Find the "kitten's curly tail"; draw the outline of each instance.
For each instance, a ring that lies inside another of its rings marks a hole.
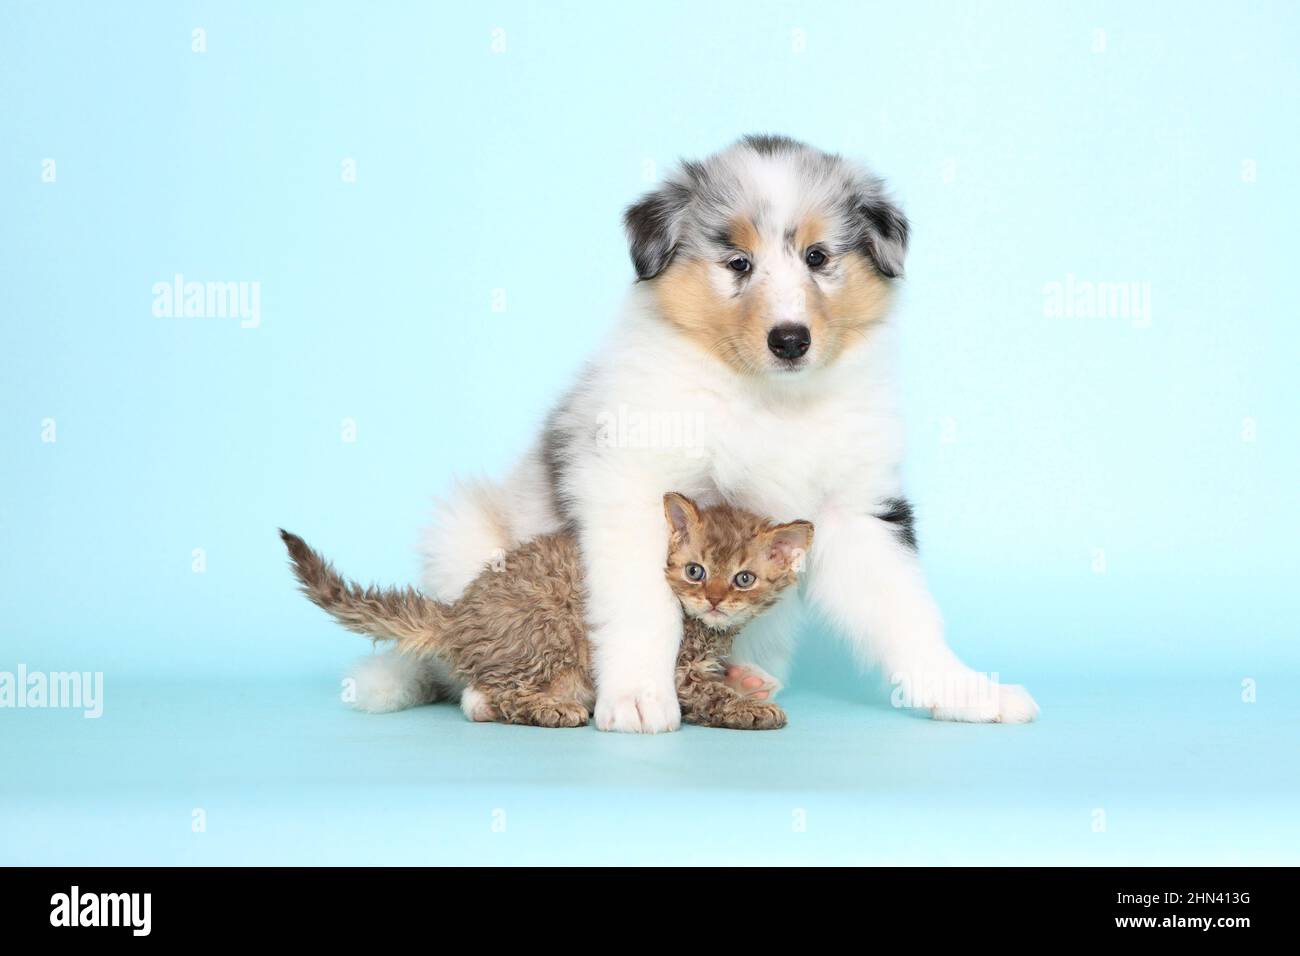
[[[410,587],[394,588],[362,587],[342,577],[324,557],[310,547],[298,536],[280,528],[280,535],[288,550],[294,572],[305,595],[349,630],[378,639],[398,641],[399,650],[418,653],[435,653],[442,650],[447,629],[447,608]]]

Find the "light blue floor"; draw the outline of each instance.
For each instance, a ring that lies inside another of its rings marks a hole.
[[[0,862],[33,864],[830,863],[926,864],[945,863],[1223,864],[1300,862],[1295,680],[1271,679],[1274,692],[1246,705],[1235,682],[1214,675],[1040,680],[1034,686],[1044,718],[1030,727],[938,724],[838,691],[786,693],[791,725],[778,733],[744,733],[693,728],[654,738],[470,724],[450,705],[379,716],[350,712],[336,700],[336,676],[322,671],[285,682],[187,684],[163,682],[114,686],[99,721],[68,711],[7,710],[0,740]],[[206,832],[191,829],[196,808],[205,815]]]

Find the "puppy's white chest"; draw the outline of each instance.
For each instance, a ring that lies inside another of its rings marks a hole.
[[[822,504],[826,487],[836,485],[845,470],[855,470],[852,435],[858,433],[857,422],[846,416],[844,409],[772,409],[759,406],[730,405],[719,417],[712,435],[714,442],[712,461],[713,480],[724,494],[741,505],[782,517],[792,513],[811,514]]]

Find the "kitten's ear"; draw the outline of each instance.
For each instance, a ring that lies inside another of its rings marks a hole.
[[[689,538],[690,532],[698,523],[700,519],[698,508],[689,498],[677,493],[666,493],[663,500],[665,515],[669,524],[672,534],[683,539]]]
[[[802,571],[813,540],[814,526],[809,521],[797,521],[771,527],[767,532],[767,559],[783,570]]]

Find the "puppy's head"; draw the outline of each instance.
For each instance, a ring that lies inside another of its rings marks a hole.
[[[651,282],[661,315],[684,334],[743,374],[784,376],[830,365],[888,311],[892,280],[901,275],[908,239],[908,221],[885,196],[880,181],[844,160],[783,137],[751,136],[700,162],[684,162],[661,186],[628,209],[624,219],[638,280]]]

